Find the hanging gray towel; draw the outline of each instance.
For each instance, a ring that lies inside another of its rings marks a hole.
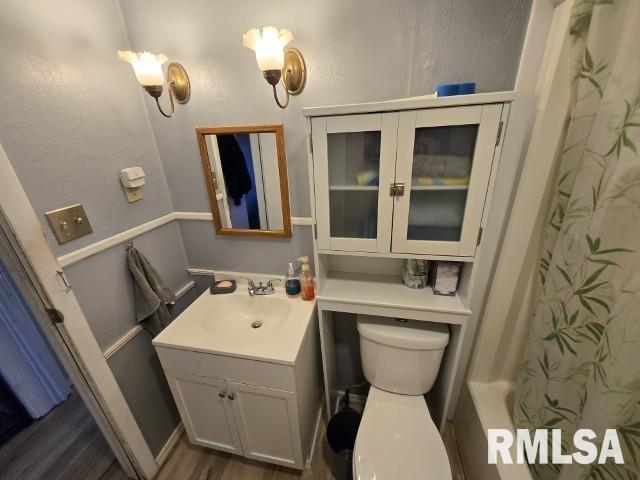
[[[152,336],[156,336],[171,322],[172,318],[167,306],[175,301],[175,296],[148,261],[146,257],[133,247],[127,249],[127,263],[133,279],[136,319]]]

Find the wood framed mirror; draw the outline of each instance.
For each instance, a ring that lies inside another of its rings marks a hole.
[[[291,221],[283,124],[265,125],[214,126],[196,128],[196,134],[202,162],[203,172],[209,197],[214,226],[217,234],[226,235],[277,237],[291,237]]]

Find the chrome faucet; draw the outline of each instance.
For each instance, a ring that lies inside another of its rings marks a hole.
[[[257,286],[253,280],[247,277],[239,277],[247,280],[248,285],[247,289],[249,296],[264,295],[270,295],[275,293],[274,282],[281,281],[280,279],[274,279],[270,280],[265,284],[261,281],[259,281]]]

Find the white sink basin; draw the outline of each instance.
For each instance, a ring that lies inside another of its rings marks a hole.
[[[196,300],[153,340],[153,345],[209,353],[213,353],[293,365],[309,321],[314,313],[315,302],[304,301],[299,298],[289,299],[282,288],[276,288],[274,295],[258,296],[248,296],[246,284],[239,284],[235,293],[224,295],[211,295],[207,290]]]
[[[282,328],[291,310],[291,300],[274,296],[257,296],[251,297],[247,294],[244,295],[219,295],[212,303],[211,307],[205,311],[201,319],[202,327],[210,331],[226,335],[241,335],[246,334],[263,335]]]

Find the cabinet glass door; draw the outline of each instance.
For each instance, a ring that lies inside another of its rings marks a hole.
[[[397,126],[397,113],[385,114],[357,115],[338,117],[315,118],[312,123],[315,166],[314,174],[316,186],[316,213],[318,220],[318,244],[320,249],[377,252],[388,252],[390,248],[390,224],[393,205],[387,190],[394,173]]]
[[[404,195],[396,197],[394,216],[393,251],[400,253],[470,256],[474,254],[487,190],[502,107],[490,105],[482,107],[462,107],[406,112],[400,114],[398,157],[396,175],[396,182],[405,184]]]

